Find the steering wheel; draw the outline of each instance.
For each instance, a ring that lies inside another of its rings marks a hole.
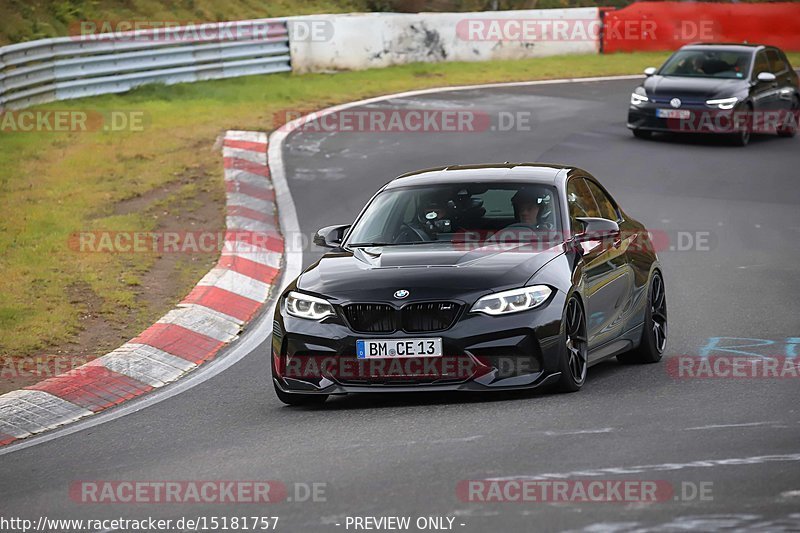
[[[414,227],[405,222],[401,224],[401,229],[394,241],[395,244],[406,242],[422,242],[430,240],[432,239],[420,229]]]
[[[537,229],[540,229],[547,230],[551,231],[555,229],[555,225],[551,222],[548,221],[544,221],[538,224],[537,225]]]

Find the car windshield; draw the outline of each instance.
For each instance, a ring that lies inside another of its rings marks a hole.
[[[472,182],[455,184],[415,186],[389,189],[377,195],[354,226],[347,239],[346,247],[381,246],[465,242],[507,242],[552,241],[559,238],[561,227],[556,190],[550,186],[532,183],[488,183]]]
[[[744,79],[749,71],[752,53],[739,51],[717,50],[682,50],[675,53],[660,70],[659,75],[666,76],[697,77],[731,79]]]

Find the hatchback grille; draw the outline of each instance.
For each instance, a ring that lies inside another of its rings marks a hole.
[[[389,305],[381,304],[351,304],[344,307],[346,317],[352,329],[359,332],[376,333],[388,333],[393,332],[397,329],[396,318],[397,311]]]
[[[402,308],[402,323],[404,331],[411,332],[423,332],[438,331],[448,329],[453,323],[459,311],[459,305],[449,302],[436,302],[432,303],[411,304]]]
[[[400,329],[404,331],[414,333],[440,331],[450,328],[457,317],[460,307],[457,303],[449,302],[433,302],[406,305],[400,311],[387,304],[351,304],[344,307],[345,315],[352,329],[357,332],[374,333],[390,333]]]

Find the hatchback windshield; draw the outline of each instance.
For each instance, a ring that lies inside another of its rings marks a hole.
[[[347,238],[347,246],[380,246],[494,239],[504,242],[524,242],[530,240],[553,240],[560,234],[561,226],[555,189],[549,186],[531,183],[467,183],[394,188],[382,192],[372,201]]]
[[[659,74],[665,76],[699,77],[716,78],[745,79],[748,75],[751,59],[751,53],[738,51],[716,50],[682,50],[675,53],[660,70]]]

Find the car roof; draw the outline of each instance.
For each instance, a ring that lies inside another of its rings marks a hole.
[[[557,185],[565,173],[578,169],[572,166],[542,163],[505,163],[501,164],[465,165],[439,167],[406,173],[393,180],[386,185],[385,189],[426,184],[444,184],[464,182],[489,182],[493,181],[502,182],[531,182],[552,185]]]

